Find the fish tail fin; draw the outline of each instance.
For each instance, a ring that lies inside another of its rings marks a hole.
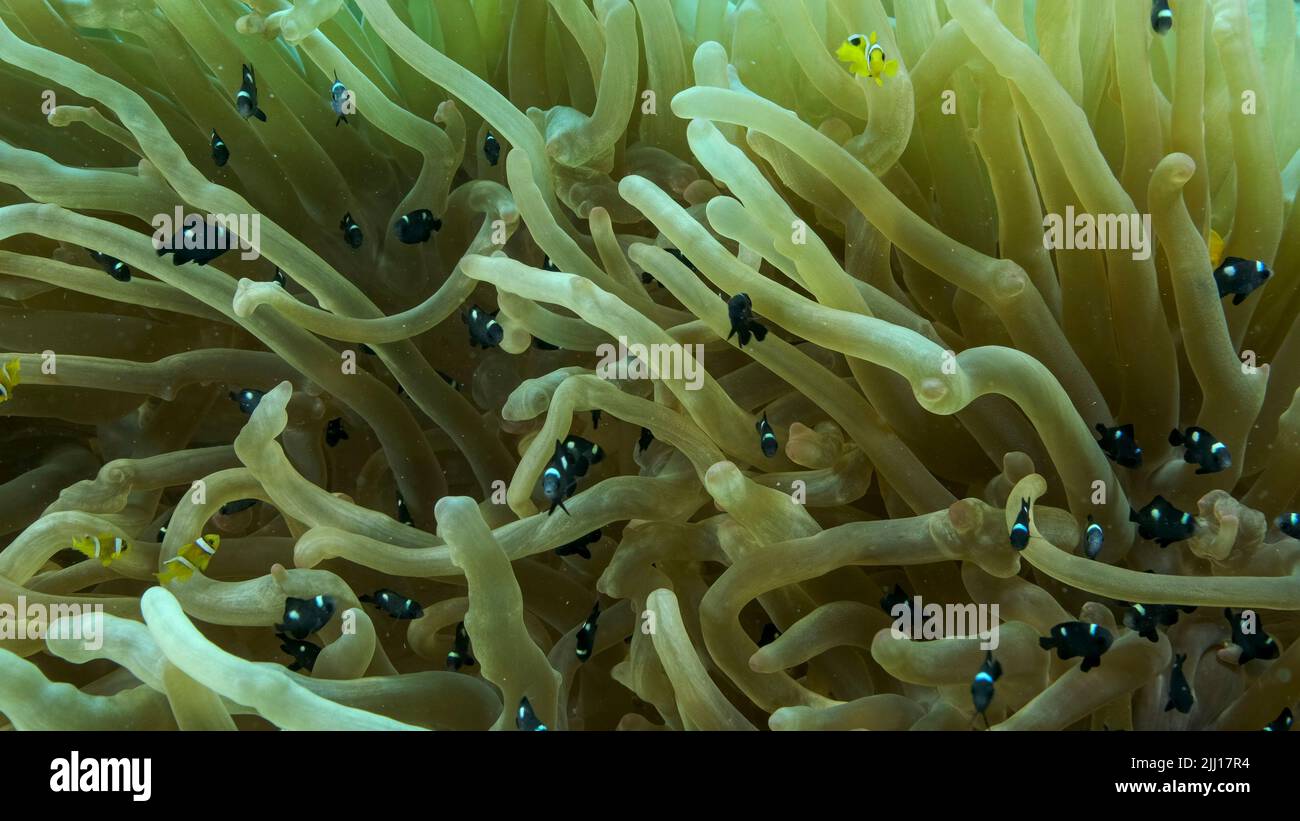
[[[266,122],[267,120],[267,116],[264,111],[258,108],[252,113],[259,121]]]
[[[589,550],[585,547],[579,547],[576,552],[584,559],[589,560],[591,559],[591,554]]]
[[[1175,657],[1175,664],[1181,664],[1186,661],[1187,655],[1185,654],[1177,654]]]
[[[367,594],[363,594],[358,597],[358,601],[365,603],[373,603],[374,599],[371,595]]]
[[[1129,520],[1131,522],[1136,523],[1140,522],[1140,518],[1134,510],[1130,509]]]
[[[1101,661],[1100,656],[1088,656],[1084,658],[1080,670],[1085,673],[1096,667],[1100,667]]]
[[[1170,431],[1168,438],[1169,444],[1176,447],[1184,445],[1184,440],[1183,434],[1176,428]]]
[[[1203,475],[1215,472],[1217,472],[1204,466],[1203,466],[1196,470],[1194,475]]]
[[[750,325],[750,329],[754,338],[760,342],[764,340],[768,332],[768,330],[766,326],[760,323],[751,321]]]
[[[1246,299],[1250,295],[1245,293],[1237,293],[1231,303],[1235,306],[1242,304]]]
[[[1164,711],[1167,712],[1175,708],[1175,704],[1174,700],[1171,697],[1164,708]]]
[[[1039,641],[1040,649],[1049,650],[1056,646],[1056,640],[1051,637],[1040,637]]]
[[[294,660],[296,661],[287,668],[291,671],[296,671],[302,669],[303,665],[298,661]]]
[[[878,87],[883,87],[883,79],[881,75],[875,75],[873,78],[875,82]]]

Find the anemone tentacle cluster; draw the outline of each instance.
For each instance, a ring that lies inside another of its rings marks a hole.
[[[0,0],[0,498],[0,716],[13,729],[1286,729],[1300,695],[1300,74],[1296,4],[1288,0],[234,0]]]

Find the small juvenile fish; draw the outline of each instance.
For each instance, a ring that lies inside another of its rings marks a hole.
[[[457,624],[452,650],[447,654],[446,667],[449,671],[457,672],[464,666],[475,666],[475,661],[470,652],[470,640],[463,621]]]
[[[10,399],[14,387],[20,384],[20,360],[16,357],[6,362],[0,370],[0,404]]]
[[[93,260],[114,279],[120,282],[127,282],[131,280],[131,270],[125,263],[107,254],[88,249],[87,250]]]
[[[341,417],[329,420],[325,430],[325,440],[328,447],[335,447],[341,441],[349,439],[349,435],[344,428],[343,419]]]
[[[596,409],[590,411],[593,428],[593,430],[598,429],[602,414],[602,410]]]
[[[559,268],[552,261],[547,255],[544,255],[544,259],[542,267],[543,270],[551,272],[559,272]]]
[[[575,637],[575,653],[580,662],[585,663],[591,656],[594,646],[594,640],[598,624],[597,624],[600,613],[600,605],[598,600],[587,618],[578,630]]]
[[[250,508],[258,503],[258,499],[244,499],[228,502],[221,507],[219,512],[223,515],[228,515],[242,511]]]
[[[1177,654],[1174,659],[1171,673],[1169,699],[1164,709],[1165,712],[1175,709],[1184,714],[1189,713],[1194,702],[1193,693],[1182,669],[1182,665],[1188,657],[1184,654]]]
[[[165,585],[171,581],[185,581],[192,577],[194,572],[205,572],[220,543],[220,536],[215,534],[206,534],[179,548],[177,555],[165,561],[162,572],[155,574],[160,584]]]
[[[1195,532],[1196,522],[1193,516],[1176,508],[1161,496],[1157,495],[1154,500],[1139,511],[1130,511],[1129,519],[1139,525],[1139,534],[1142,538],[1155,541],[1163,548],[1175,542],[1187,539]]]
[[[316,661],[323,648],[311,642],[292,638],[279,633],[275,634],[282,642],[280,649],[294,658],[294,662],[287,668],[291,671],[296,671],[300,669],[313,670]]]
[[[403,497],[399,490],[396,494],[396,506],[397,518],[400,523],[410,526],[414,525],[413,519],[410,515],[409,511]]]
[[[215,163],[218,167],[223,167],[227,164],[230,154],[228,147],[224,141],[213,128],[210,136],[212,156]]]
[[[495,319],[498,311],[488,313],[475,304],[461,314],[462,319],[468,327],[471,347],[481,347],[485,350],[499,345],[504,337],[504,329]]]
[[[840,45],[836,52],[837,58],[842,62],[846,63],[853,74],[874,80],[877,86],[883,86],[883,77],[892,77],[897,74],[899,67],[898,60],[887,59],[884,51],[877,41],[877,32],[872,32],[868,38],[860,34],[853,34]]]
[[[1213,275],[1219,292],[1220,300],[1230,294],[1234,295],[1232,305],[1238,305],[1247,299],[1250,294],[1263,285],[1272,276],[1272,272],[1264,262],[1257,260],[1249,260],[1229,256],[1214,271]]]
[[[72,539],[72,547],[88,557],[99,561],[104,567],[108,567],[129,549],[129,545],[126,540],[108,533],[101,533],[96,536],[89,536]]]
[[[1127,608],[1123,616],[1123,624],[1151,642],[1158,642],[1157,626],[1170,627],[1179,621],[1179,612],[1192,613],[1196,607],[1171,605],[1134,603]]]
[[[327,625],[335,611],[336,607],[334,597],[325,595],[318,595],[312,598],[303,598],[287,597],[284,606],[283,623],[274,626],[278,633],[287,634],[297,639],[304,639]]]
[[[766,412],[760,421],[756,422],[755,427],[759,434],[760,438],[760,447],[764,455],[769,458],[774,457],[778,451],[779,445],[778,441],[768,421]]]
[[[757,341],[762,342],[767,334],[767,327],[753,319],[752,301],[746,293],[738,293],[728,301],[728,312],[731,328],[727,338],[729,340],[734,336],[738,336],[738,345],[742,348],[749,343],[751,336]]]
[[[267,116],[257,105],[257,92],[254,69],[247,65],[242,65],[242,79],[240,88],[236,95],[236,107],[239,114],[246,119],[251,115],[263,122],[267,121]]]
[[[249,389],[245,388],[237,392],[230,392],[229,397],[238,404],[240,411],[250,416],[255,410],[266,392],[255,389]]]
[[[453,390],[460,391],[464,389],[465,385],[451,376],[440,370],[436,372]]]
[[[485,136],[483,147],[484,154],[490,166],[496,166],[499,162],[501,151],[501,146],[497,139],[491,132],[487,132]]]
[[[523,697],[518,708],[516,719],[516,725],[518,730],[529,731],[545,731],[549,729],[537,717],[527,697]]]
[[[1130,469],[1140,467],[1142,463],[1142,449],[1138,447],[1134,435],[1134,427],[1131,423],[1108,429],[1103,423],[1098,423],[1095,427],[1101,437],[1098,443],[1109,459],[1122,466]]]
[[[202,226],[188,226],[173,236],[169,243],[157,248],[155,253],[160,257],[170,253],[173,257],[172,262],[174,266],[179,266],[191,261],[203,266],[224,254],[237,245],[237,238],[220,222],[205,220]]]
[[[1228,448],[1205,429],[1193,426],[1182,432],[1176,429],[1172,430],[1169,436],[1169,443],[1175,447],[1185,447],[1184,459],[1187,463],[1200,465],[1195,475],[1201,475],[1219,472],[1231,466],[1232,462]]]
[[[1243,610],[1241,614],[1235,616],[1229,608],[1225,608],[1224,614],[1231,626],[1232,632],[1231,642],[1242,649],[1237,663],[1241,666],[1255,659],[1266,660],[1277,658],[1280,652],[1276,641],[1263,630],[1262,620],[1256,615],[1255,623],[1256,631],[1249,633],[1245,632],[1244,616],[1249,610]]]
[[[991,650],[988,650],[984,661],[973,679],[971,690],[972,698],[976,714],[984,717],[987,727],[988,721],[985,712],[993,699],[995,694],[994,684],[1002,674],[1002,668],[999,662],[994,659]]]
[[[901,586],[900,584],[895,584],[893,590],[885,595],[879,603],[882,610],[888,615],[892,617],[896,608],[900,605],[910,608],[911,599]]]
[[[1275,732],[1282,732],[1289,731],[1293,722],[1293,715],[1290,707],[1285,707],[1279,715],[1279,716],[1263,728],[1264,731]]]
[[[586,545],[596,543],[601,537],[601,530],[597,529],[589,533],[555,549],[554,553],[558,556],[577,555],[584,559],[591,560],[591,554]]]
[[[287,283],[287,278],[283,271],[276,265],[273,281],[276,284],[282,287],[286,287]]]
[[[336,127],[341,123],[349,123],[346,113],[351,95],[346,87],[338,78],[335,71],[335,79],[330,88],[330,97],[331,107],[336,115]]]
[[[1099,625],[1076,621],[1058,624],[1053,627],[1050,636],[1039,638],[1040,647],[1047,650],[1056,649],[1059,658],[1063,660],[1079,657],[1084,658],[1080,670],[1085,673],[1093,668],[1100,666],[1102,655],[1109,649],[1113,642],[1113,637],[1107,629]]]
[[[757,644],[760,648],[766,646],[774,641],[781,635],[781,632],[774,623],[768,622],[763,627]]]
[[[440,230],[442,226],[442,221],[434,216],[429,209],[417,209],[401,217],[394,225],[396,235],[402,244],[418,244],[426,242],[430,239],[434,231]]]
[[[1030,518],[1030,500],[1026,498],[1022,500],[1020,510],[1010,532],[1009,539],[1011,545],[1016,551],[1024,550],[1027,546],[1031,535],[1029,526]]]
[[[390,589],[385,588],[377,591],[372,595],[363,595],[358,597],[359,601],[374,604],[381,610],[394,619],[405,620],[419,619],[423,614],[423,608],[419,603]]]
[[[1169,6],[1168,0],[1153,0],[1153,6],[1151,16],[1151,24],[1154,31],[1158,34],[1162,35],[1168,32],[1172,28],[1173,22],[1173,13]]]
[[[568,435],[564,441],[564,449],[575,465],[576,476],[580,477],[585,476],[591,466],[600,463],[604,457],[604,451],[600,446],[582,437],[574,435]]]
[[[571,497],[576,490],[576,465],[570,460],[568,452],[563,442],[557,440],[554,453],[543,473],[542,480],[543,493],[551,505],[548,511],[548,517],[557,507],[569,514],[562,500]]]
[[[346,243],[355,250],[360,248],[363,243],[364,238],[362,230],[359,225],[355,222],[350,212],[346,212],[339,225]]]
[[[654,439],[655,438],[653,432],[648,428],[642,426],[638,442],[638,447],[640,451],[645,451]]]
[[[1280,515],[1276,521],[1276,525],[1282,533],[1292,538],[1300,539],[1300,513],[1292,512]]]
[[[1085,555],[1090,559],[1096,559],[1103,547],[1104,543],[1104,532],[1100,525],[1096,523],[1091,515],[1089,515],[1087,527],[1085,531]]]

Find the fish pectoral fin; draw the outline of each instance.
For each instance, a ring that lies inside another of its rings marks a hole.
[[[895,59],[889,59],[884,66],[884,72],[885,76],[893,77],[898,73],[899,67],[899,62]]]

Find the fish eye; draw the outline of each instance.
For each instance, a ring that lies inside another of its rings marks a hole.
[[[859,47],[863,45],[864,41],[863,35],[859,34],[853,34],[848,39],[850,44],[855,47]]]

